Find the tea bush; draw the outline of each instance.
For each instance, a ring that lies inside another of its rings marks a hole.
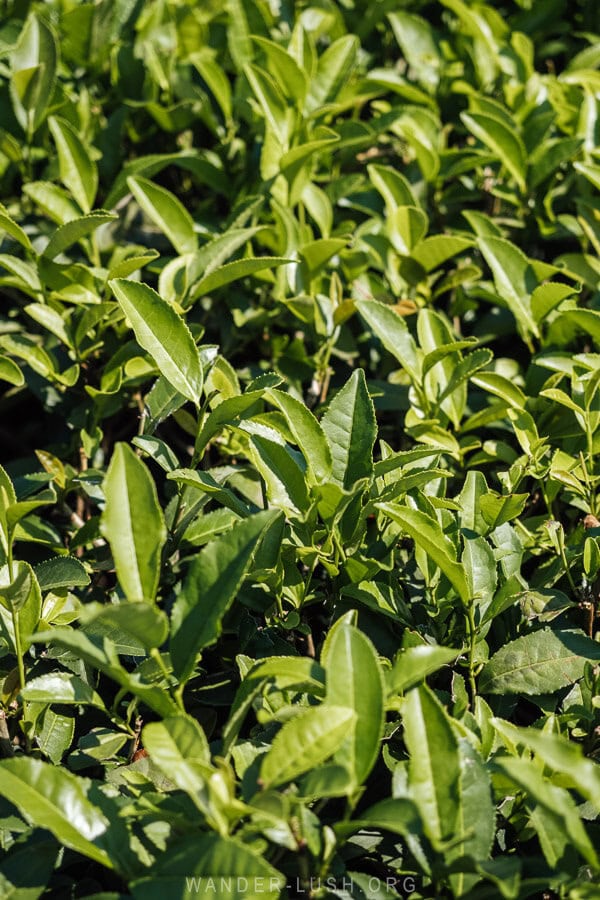
[[[147,0],[7,0],[0,24],[0,735],[0,884],[2,896],[152,900],[200,896],[224,898],[560,897],[581,900],[600,896],[599,440],[600,404],[600,7],[591,2],[442,0]]]

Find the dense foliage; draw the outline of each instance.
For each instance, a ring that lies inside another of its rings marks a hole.
[[[600,648],[597,616],[600,585],[600,195],[600,7],[591,0],[496,0],[146,0],[7,0],[0,23],[0,781],[0,895],[13,898],[218,898],[566,897],[600,897]]]

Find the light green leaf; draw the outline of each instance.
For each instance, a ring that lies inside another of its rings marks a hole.
[[[87,792],[91,784],[89,780],[74,776],[65,770],[29,757],[22,757],[1,761],[0,766],[0,794],[16,805],[24,815],[38,827],[51,831],[60,843],[107,867],[112,868],[111,859],[101,846],[100,841],[109,824],[100,809],[88,799]]]
[[[420,811],[425,832],[432,840],[442,840],[454,837],[460,802],[460,759],[457,740],[446,712],[428,687],[423,686],[411,690],[406,696],[402,709],[402,718],[405,742],[410,755],[408,777],[410,794]]]
[[[465,604],[470,603],[471,595],[463,568],[456,560],[456,551],[450,540],[443,532],[437,521],[421,511],[395,504],[380,503],[376,505],[388,516],[402,527],[435,563],[447,577]]]
[[[4,231],[14,240],[18,242],[28,253],[33,253],[33,247],[28,236],[21,226],[16,222],[12,218],[2,204],[0,204],[0,232]]]
[[[428,272],[433,272],[449,259],[457,255],[466,249],[473,246],[473,241],[467,238],[446,234],[439,234],[427,237],[420,241],[412,250],[411,256]]]
[[[194,283],[187,298],[185,306],[188,306],[200,297],[210,293],[228,284],[259,272],[273,269],[294,262],[288,258],[263,256],[240,259],[214,268],[207,274]]]
[[[167,539],[167,532],[155,485],[145,465],[126,443],[117,443],[107,473],[104,484],[106,503],[101,522],[101,530],[110,544],[119,581],[128,599],[140,601],[154,601],[159,583],[162,549]]]
[[[261,765],[260,780],[261,787],[265,790],[294,780],[299,776],[315,768],[337,752],[345,740],[348,730],[356,722],[356,714],[352,709],[322,704],[320,706],[304,709],[282,727],[273,740],[271,747],[264,757]]]
[[[105,704],[102,699],[94,689],[80,678],[72,673],[62,672],[53,672],[29,680],[21,691],[21,695],[24,700],[35,703],[79,704],[96,706],[103,709]]]
[[[197,250],[198,244],[193,221],[189,213],[175,195],[166,189],[141,176],[134,177],[130,176],[127,180],[127,184],[141,209],[158,227],[165,235],[179,254],[192,253]]]
[[[317,71],[311,83],[306,103],[306,111],[316,113],[328,103],[335,101],[355,66],[359,47],[359,42],[357,36],[350,34],[346,34],[332,43],[319,59]]]
[[[460,739],[458,743],[460,772],[459,779],[459,801],[455,835],[456,839],[461,841],[445,856],[448,863],[466,856],[480,862],[487,860],[491,852],[495,834],[496,812],[492,794],[491,780],[482,758],[467,739]],[[476,874],[458,872],[450,876],[455,897],[465,895],[480,879]]]
[[[266,485],[266,493],[272,505],[280,508],[290,515],[295,515],[307,511],[310,504],[305,475],[303,469],[288,446],[260,434],[255,434],[251,436],[252,455],[254,464],[264,480]]]
[[[330,450],[323,429],[315,417],[305,405],[290,394],[279,390],[272,389],[266,392],[265,398],[283,413],[288,427],[293,435],[296,442],[303,454],[307,464],[308,476],[312,483],[321,483],[326,480],[331,471],[332,462]]]
[[[110,631],[122,632],[131,637],[142,647],[148,650],[161,646],[167,638],[169,630],[169,624],[166,614],[155,606],[143,601],[138,602],[130,600],[128,602],[105,604],[91,602],[84,605],[81,610],[79,618],[82,623],[87,625],[93,622]]]
[[[160,722],[149,723],[143,730],[143,744],[148,751],[152,760],[177,787],[189,793],[193,800],[204,789],[207,779],[210,775],[210,749],[204,732],[196,720],[188,716],[180,715],[167,718]]]
[[[522,410],[526,403],[526,397],[520,388],[509,379],[498,373],[485,371],[487,372],[480,372],[471,379],[475,385],[505,401],[508,405],[518,410]]]
[[[0,356],[0,379],[18,387],[23,385],[25,380],[23,372],[17,364],[11,359],[4,356]]]
[[[420,365],[417,348],[415,343],[404,320],[391,307],[376,301],[361,301],[354,302],[358,312],[379,339],[383,345],[406,370],[414,382],[420,383],[421,378]]]
[[[464,112],[459,115],[466,126],[473,135],[484,143],[498,158],[515,180],[521,192],[525,192],[526,188],[525,176],[526,164],[526,152],[522,141],[517,132],[500,119],[489,115],[472,112]]]
[[[60,178],[64,185],[78,203],[83,213],[87,214],[91,211],[98,187],[98,173],[96,164],[91,158],[89,152],[80,137],[70,123],[64,119],[52,116],[48,119],[48,124],[56,145],[58,156]]]
[[[582,746],[561,735],[533,727],[518,727],[502,719],[493,718],[492,723],[495,729],[512,744],[520,745],[532,750],[545,765],[567,777],[582,796],[600,810],[600,769],[597,763],[583,755]]]
[[[583,857],[596,869],[599,864],[598,858],[578,811],[574,800],[566,790],[554,784],[544,776],[536,763],[523,757],[499,757],[495,763],[526,795],[553,817],[558,817],[562,830]]]
[[[479,238],[478,243],[482,253],[492,272],[497,292],[504,301],[514,316],[522,336],[532,334],[539,337],[539,331],[531,310],[530,295],[537,286],[537,281],[529,261],[522,251],[513,244],[503,238],[489,236]]]
[[[163,375],[181,395],[197,404],[202,390],[203,375],[199,351],[185,322],[170,305],[165,302],[156,292],[146,285],[123,279],[117,279],[110,282],[110,286],[125,315],[130,322],[138,342],[150,355]]]
[[[427,676],[437,671],[443,666],[450,664],[460,655],[461,651],[441,646],[424,644],[420,646],[404,648],[395,657],[392,668],[385,674],[389,693],[401,693],[420,684]]]
[[[356,718],[348,730],[344,742],[334,757],[334,761],[349,769],[355,788],[359,788],[365,781],[373,767],[379,754],[385,718],[384,709],[384,685],[382,671],[377,654],[371,642],[359,629],[345,622],[335,629],[320,662],[327,671],[327,683],[326,703],[332,706],[345,707],[356,712]]]
[[[369,395],[363,370],[357,369],[333,399],[321,421],[321,426],[329,444],[332,458],[332,481],[346,489],[350,489],[358,479],[372,476],[373,471],[372,452],[377,430],[373,404]]]
[[[429,223],[427,215],[418,206],[398,206],[392,216],[388,216],[387,225],[392,245],[399,254],[407,256],[411,255],[413,250],[422,240],[426,235]]]
[[[56,71],[58,64],[58,51],[57,42],[53,31],[46,20],[32,13],[27,19],[12,54],[10,91],[16,117],[30,138],[43,120],[51,100],[55,85]]]
[[[43,257],[52,260],[67,249],[102,225],[117,219],[115,214],[100,210],[66,222],[58,227],[51,237],[43,252]]]
[[[263,532],[273,521],[277,514],[272,511],[263,511],[247,518],[234,526],[231,530],[206,546],[193,560],[183,584],[183,588],[173,607],[171,649],[174,671],[181,681],[187,680],[193,671],[199,652],[216,641],[221,631],[221,620],[234,599],[241,583],[251,565]]]

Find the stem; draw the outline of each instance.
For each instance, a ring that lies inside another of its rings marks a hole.
[[[11,614],[14,633],[14,642],[18,669],[20,688],[25,687],[25,675],[23,655],[20,632],[19,612],[15,607],[11,605]],[[13,556],[12,540],[9,534],[7,558],[7,562],[9,581],[11,584],[14,579]]]
[[[473,601],[471,601],[468,606],[466,611],[469,634],[469,653],[468,657],[469,677],[469,682],[471,694],[471,704],[473,705],[477,693],[475,677],[475,657],[476,633],[476,627],[474,613]]]
[[[564,547],[561,543],[560,552],[560,557],[564,567],[566,576],[572,591],[576,598],[579,594],[579,593],[572,576],[570,570],[566,556]]]

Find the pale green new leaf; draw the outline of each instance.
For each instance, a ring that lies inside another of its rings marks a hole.
[[[162,374],[180,394],[197,404],[202,390],[203,374],[199,351],[183,318],[151,288],[146,285],[123,279],[117,279],[110,282],[110,286],[125,315],[130,322],[138,342],[151,356]]]
[[[166,718],[162,721],[149,723],[143,730],[143,742],[152,760],[178,788],[187,792],[194,798],[202,791],[210,774],[210,749],[204,732],[196,720],[190,717],[180,715]]]
[[[57,42],[53,30],[44,18],[31,13],[27,19],[12,54],[10,90],[15,116],[30,138],[44,119],[54,91],[56,74],[59,59]]]
[[[127,184],[141,209],[158,227],[165,235],[179,254],[192,253],[197,250],[198,244],[193,221],[190,215],[181,202],[176,196],[166,189],[141,176],[131,177],[127,177]]]
[[[321,421],[321,426],[329,445],[332,459],[332,481],[346,489],[350,489],[358,479],[372,477],[373,469],[372,453],[377,430],[374,408],[367,387],[364,373],[361,369],[357,369],[339,392],[334,397]]]
[[[57,149],[60,177],[62,182],[78,203],[83,213],[87,214],[91,211],[98,187],[98,170],[87,149],[80,137],[70,123],[64,119],[53,116],[47,120]]]
[[[342,745],[348,732],[356,720],[356,713],[351,708],[323,705],[304,709],[282,727],[273,740],[271,747],[264,757],[260,773],[260,786],[265,789],[282,785],[315,768],[337,752]]]
[[[53,261],[57,256],[79,241],[93,232],[102,225],[117,219],[116,214],[99,210],[87,215],[65,222],[53,233],[41,256]]]
[[[110,544],[119,582],[129,600],[151,602],[155,599],[160,575],[162,549],[166,541],[167,533],[163,515],[158,499],[154,482],[144,464],[129,446],[123,443],[117,443],[107,473],[104,484],[106,503],[101,522],[102,532]]]
[[[429,688],[423,686],[411,690],[406,697],[402,707],[402,718],[405,742],[410,755],[408,777],[410,796],[418,806],[426,834],[436,841],[454,837],[460,802],[460,758],[457,739],[447,714]]]
[[[464,603],[470,603],[471,595],[463,567],[456,561],[456,551],[450,540],[443,532],[438,522],[419,510],[390,503],[375,504],[388,516],[400,525],[410,536],[426,553],[444,573],[455,589]]]
[[[385,718],[384,707],[384,686],[382,670],[377,654],[370,640],[355,626],[345,622],[335,629],[320,662],[327,671],[327,683],[326,703],[332,706],[346,707],[356,712],[356,718],[348,730],[344,742],[334,757],[334,761],[348,768],[356,789],[365,782],[379,754]]]

